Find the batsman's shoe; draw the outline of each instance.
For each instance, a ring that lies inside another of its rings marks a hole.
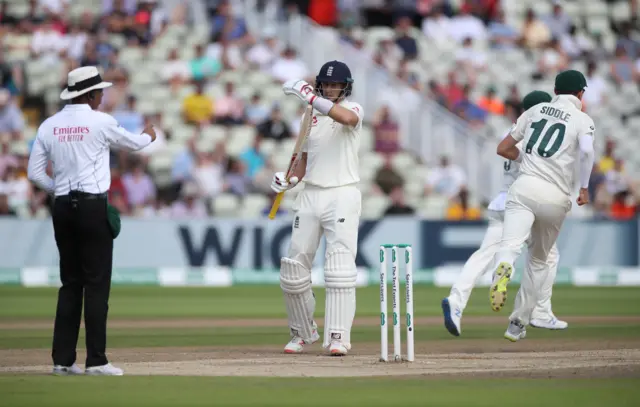
[[[347,355],[348,351],[348,347],[341,342],[342,341],[332,340],[329,347],[329,352],[331,356],[343,356]]]
[[[526,337],[526,327],[518,320],[514,320],[510,322],[510,323],[506,331],[505,330],[504,338],[512,342],[516,342]]]
[[[564,321],[557,319],[555,316],[550,319],[551,320],[533,319],[530,321],[530,325],[535,328],[539,328],[553,330],[563,330],[568,328],[568,323]]]
[[[442,300],[441,306],[443,311],[444,321],[444,325],[448,332],[455,336],[461,336],[461,319],[462,311],[459,306],[452,301],[447,297]]]
[[[52,374],[58,376],[80,375],[84,374],[81,368],[75,364],[74,364],[70,366],[55,365],[53,368]]]
[[[110,363],[101,366],[97,366],[86,368],[85,373],[86,375],[105,376],[123,376],[124,373],[123,370],[114,366]]]
[[[507,296],[507,286],[512,276],[513,268],[508,262],[503,262],[498,265],[494,274],[493,283],[490,289],[490,301],[492,310],[496,312],[500,311],[506,302]]]
[[[314,327],[311,340],[306,341],[299,336],[295,334],[290,341],[284,348],[284,353],[289,354],[297,354],[302,353],[303,349],[305,345],[310,345],[314,343],[320,339],[320,337],[317,331],[317,326],[314,321]]]

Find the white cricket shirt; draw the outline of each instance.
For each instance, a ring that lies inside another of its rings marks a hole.
[[[503,164],[503,184],[500,191],[488,206],[488,210],[499,211],[504,211],[505,209],[508,190],[517,178],[520,172],[520,163],[510,160],[505,160]],[[512,127],[502,138],[503,139],[507,137],[515,126],[515,123]],[[522,155],[521,142],[517,145],[520,149]]]
[[[314,110],[313,114],[311,131],[303,147],[303,152],[307,152],[307,164],[304,179],[305,183],[324,188],[339,187],[360,182],[358,153],[360,144],[360,135],[363,123],[363,109],[359,104],[343,100],[338,105],[354,111],[358,115],[359,121],[355,127],[340,124],[329,117]]]
[[[590,138],[592,144],[595,133],[595,126],[593,120],[585,113],[581,111],[582,104],[577,97],[570,95],[558,95],[553,98],[551,102],[538,104],[525,112],[519,117],[516,125],[511,135],[516,141],[522,141],[522,149],[523,157],[520,169],[521,173],[542,179],[556,186],[566,195],[570,195],[573,190],[573,180],[575,172],[575,165],[580,153],[580,138],[586,136]]]
[[[37,132],[28,163],[28,178],[42,188],[49,192],[54,192],[56,196],[67,195],[72,189],[88,193],[103,193],[109,191],[111,179],[109,150],[112,145],[132,151],[138,150],[146,146],[152,141],[149,134],[133,134],[120,127],[113,117],[105,113],[92,110],[88,104],[68,104],[60,111],[42,123]],[[50,159],[53,165],[53,179],[46,174],[46,167]]]

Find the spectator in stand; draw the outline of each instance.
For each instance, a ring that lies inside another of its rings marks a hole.
[[[478,73],[485,71],[487,62],[487,56],[482,50],[473,48],[473,40],[470,36],[463,40],[462,47],[456,53],[455,59],[457,67],[463,71],[468,79],[469,83],[473,86],[475,84]]]
[[[635,201],[632,195],[629,190],[625,190],[617,193],[613,196],[612,204],[610,210],[610,217],[615,220],[622,221],[630,220],[636,217],[637,211],[637,206]]]
[[[505,101],[505,115],[511,122],[515,123],[518,117],[523,113],[523,109],[520,94],[518,88],[516,84],[512,84],[509,88],[509,95]]]
[[[503,50],[512,49],[516,47],[519,36],[518,31],[507,23],[503,11],[499,9],[494,20],[490,21],[488,28],[488,32],[491,48]]]
[[[166,59],[162,65],[160,76],[163,81],[168,84],[174,89],[177,89],[191,79],[191,69],[188,62],[179,57],[178,50],[174,48],[169,52],[167,61]]]
[[[621,192],[629,190],[631,186],[629,178],[625,172],[623,167],[623,163],[621,159],[616,159],[613,168],[605,172],[605,179],[607,192],[612,196],[613,196]]]
[[[588,61],[587,66],[586,78],[590,92],[585,92],[583,96],[583,101],[589,106],[599,107],[607,102],[607,83],[604,77],[598,74],[597,66],[595,61]]]
[[[272,26],[268,26],[265,30],[261,41],[251,47],[246,54],[246,59],[252,66],[257,67],[263,71],[270,71],[273,64],[281,52],[280,46],[277,40],[275,30]]]
[[[594,164],[590,178],[588,186],[590,201],[594,203],[596,207],[601,200],[602,194],[606,194],[606,178],[603,172],[599,169],[597,164]]]
[[[488,113],[483,109],[471,101],[470,94],[471,89],[469,85],[465,85],[463,89],[463,97],[458,103],[453,106],[453,112],[468,122],[472,126],[479,126],[483,124]]]
[[[124,0],[113,0],[111,8],[107,10],[103,16],[105,20],[107,29],[111,33],[116,33],[121,34],[131,27],[132,18],[128,18],[135,13],[135,8],[131,9],[127,9]]]
[[[462,169],[458,166],[450,163],[449,157],[443,156],[440,159],[440,165],[434,168],[427,174],[425,190],[425,195],[429,195],[433,193],[439,194],[451,199],[457,196],[466,182],[466,178]]]
[[[443,44],[452,40],[450,34],[451,30],[450,28],[451,20],[443,12],[443,7],[437,6],[433,8],[433,10],[422,22],[422,31],[427,38],[436,43]]]
[[[249,179],[253,179],[265,166],[266,162],[265,158],[260,152],[260,145],[262,141],[260,137],[256,137],[252,146],[248,148],[240,154],[238,158],[243,164],[246,168],[246,173]]]
[[[13,65],[5,61],[4,50],[0,46],[0,89],[5,89],[9,90],[10,94],[14,96],[19,94],[21,89],[23,88],[23,79],[22,70],[18,64]]]
[[[572,24],[568,33],[560,37],[560,43],[563,50],[569,57],[573,61],[577,60],[583,57],[591,47],[590,40],[582,34],[578,34],[577,28],[576,24]]]
[[[392,164],[392,155],[385,155],[383,165],[377,171],[374,177],[375,184],[373,186],[374,193],[388,195],[397,187],[402,187],[404,183],[404,179],[394,168]]]
[[[20,19],[13,15],[9,13],[8,4],[6,0],[0,2],[0,34],[2,34],[5,28],[7,29],[12,28],[17,25]]]
[[[127,202],[134,211],[141,209],[155,199],[156,195],[156,190],[152,179],[144,170],[141,162],[134,162],[132,166],[132,171],[124,174],[122,177],[122,182],[126,190]]]
[[[3,134],[9,134],[13,140],[18,140],[22,139],[22,135],[25,125],[24,118],[22,112],[16,104],[9,90],[0,88],[0,136]]]
[[[389,195],[391,200],[391,205],[385,210],[384,216],[405,215],[411,215],[415,213],[415,209],[412,207],[406,204],[404,194],[403,188],[399,186],[394,187]]]
[[[283,52],[281,56],[274,61],[271,70],[271,75],[279,81],[284,83],[292,78],[298,78],[303,79],[308,78],[309,72],[305,64],[297,55],[296,51],[292,47],[287,47]]]
[[[567,69],[569,65],[570,60],[568,56],[561,47],[557,39],[553,38],[546,46],[538,62],[537,67],[538,71],[533,76],[534,79],[540,80],[550,76],[554,76],[558,73]]]
[[[614,141],[610,139],[607,139],[605,145],[605,149],[603,154],[598,164],[598,167],[601,172],[605,174],[614,168],[615,164],[614,152],[616,145]]]
[[[551,32],[547,26],[540,20],[536,16],[532,9],[528,9],[526,12],[525,19],[521,33],[521,37],[519,43],[523,46],[530,49],[536,49],[541,47],[548,43],[551,39]]]
[[[561,38],[568,33],[572,24],[571,17],[565,13],[559,0],[553,0],[553,6],[552,13],[546,16],[543,21],[550,31],[552,37],[557,38]]]
[[[622,47],[630,59],[634,60],[640,57],[640,42],[634,38],[633,28],[633,24],[629,21],[622,24],[621,31],[616,44],[616,49]]]
[[[192,183],[186,183],[181,191],[181,197],[183,197],[172,204],[170,211],[170,216],[173,218],[204,218],[208,216],[206,206],[198,194],[198,186]]]
[[[481,97],[478,101],[478,106],[482,109],[492,114],[497,115],[505,115],[505,106],[501,99],[496,96],[496,88],[492,86],[489,86],[484,96]]]
[[[196,88],[195,93],[185,98],[183,102],[183,116],[185,121],[190,124],[203,125],[210,123],[214,116],[214,105],[212,100],[208,96],[204,94],[204,84],[201,80],[196,83]]]
[[[458,44],[462,43],[465,38],[471,38],[476,41],[485,41],[488,37],[487,30],[481,19],[475,16],[467,9],[462,9],[459,14],[453,17],[449,26],[449,34]]]
[[[66,41],[65,48],[68,56],[73,59],[79,61],[81,60],[84,54],[85,46],[87,42],[88,38],[88,33],[82,30],[81,26],[77,23],[70,24],[70,30],[64,37],[65,43]]]
[[[242,197],[248,193],[251,186],[251,180],[247,174],[247,170],[243,162],[234,158],[229,158],[227,161],[227,166],[225,178],[225,191],[232,194],[237,195]]]
[[[443,107],[447,107],[447,98],[445,95],[441,85],[435,80],[430,80],[428,86],[427,96],[435,101]]]
[[[281,141],[292,137],[289,127],[285,120],[283,119],[279,104],[275,104],[272,108],[270,117],[264,122],[257,126],[257,130],[260,137],[270,139],[277,141]]]
[[[32,52],[35,57],[41,57],[43,63],[51,65],[55,64],[59,62],[61,53],[65,51],[66,45],[65,38],[59,32],[54,29],[53,22],[51,19],[46,19],[42,24],[38,25],[32,38],[31,47]]]
[[[308,16],[315,22],[320,25],[333,27],[337,24],[338,14],[338,10],[336,0],[308,0]]]
[[[199,194],[206,199],[211,199],[224,190],[224,153],[223,144],[218,144],[213,152],[199,151],[196,158],[196,163],[193,172],[193,177],[195,182],[199,189]]]
[[[216,123],[224,125],[236,125],[244,123],[244,104],[242,100],[235,95],[235,90],[233,82],[227,82],[225,85],[225,95],[216,100],[215,117]]]
[[[448,82],[443,89],[443,93],[447,100],[447,105],[450,109],[459,102],[463,98],[464,94],[463,86],[459,84],[457,80],[456,71],[455,70],[448,72]]]
[[[404,16],[399,18],[396,25],[396,35],[395,42],[401,50],[402,48],[404,59],[408,59],[412,60],[418,57],[418,45],[416,39],[411,36],[410,31],[412,27],[412,23],[409,17]]]
[[[446,219],[451,221],[476,220],[480,220],[482,216],[482,212],[479,208],[470,205],[468,191],[463,185],[457,195],[452,201],[447,210]]]
[[[217,14],[213,19],[211,23],[211,33],[212,39],[216,34],[221,33],[224,35],[224,39],[232,43],[247,44],[247,45],[253,43],[253,38],[247,29],[245,20],[241,17],[234,16],[230,4],[229,0],[220,0],[218,7]]]
[[[121,127],[130,132],[135,132],[139,130],[139,129],[143,129],[144,119],[141,113],[137,109],[137,98],[131,94],[127,98],[127,103],[125,108],[116,110],[112,115],[116,120]]]
[[[171,177],[173,182],[179,186],[182,183],[191,180],[196,158],[198,154],[196,146],[196,142],[198,137],[197,135],[188,140],[184,149],[175,156],[172,168]]]
[[[194,80],[199,81],[217,76],[223,67],[220,61],[205,53],[205,49],[203,45],[195,45],[195,58],[191,60],[190,64],[191,76]]]
[[[632,60],[624,47],[618,46],[615,51],[615,55],[610,67],[610,71],[611,77],[615,83],[619,88],[626,84],[636,81],[638,81],[639,75]]]
[[[390,155],[399,151],[400,147],[399,142],[399,125],[397,121],[392,118],[391,112],[388,105],[383,105],[376,113],[373,122],[373,129],[375,141],[375,151],[386,155]]]
[[[0,133],[0,179],[4,179],[3,178],[8,168],[13,167],[17,167],[19,163],[17,157],[10,153],[10,138],[6,136],[4,138]]]
[[[261,96],[259,93],[254,93],[251,98],[249,103],[246,106],[244,115],[249,125],[257,125],[263,122],[268,118],[270,113],[268,108],[262,103]]]

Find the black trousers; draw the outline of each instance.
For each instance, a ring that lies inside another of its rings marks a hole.
[[[113,240],[107,217],[107,196],[93,196],[81,193],[73,193],[67,196],[56,197],[53,209],[53,223],[56,242],[60,257],[60,276],[62,285],[59,291],[53,338],[52,355],[54,365],[70,366],[76,362],[76,349],[79,333],[82,310],[84,299],[84,310],[87,354],[86,367],[99,366],[107,364],[106,349],[106,330],[112,269]]]

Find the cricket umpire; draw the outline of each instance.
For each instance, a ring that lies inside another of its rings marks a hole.
[[[119,214],[107,203],[107,195],[110,185],[110,146],[118,147],[133,151],[141,149],[155,140],[156,134],[152,127],[145,128],[142,134],[133,134],[120,127],[114,117],[96,110],[101,103],[104,89],[113,84],[103,81],[96,67],[84,66],[69,72],[67,86],[59,98],[70,101],[62,110],[43,122],[37,132],[28,164],[28,178],[41,188],[55,195],[52,218],[56,243],[59,251],[61,288],[59,289],[52,348],[53,375],[73,375],[84,373],[76,364],[76,349],[84,299],[84,308],[87,354],[84,374],[93,375],[122,375],[123,371],[109,363],[106,354],[106,329],[112,270],[113,240],[119,232]],[[45,172],[49,160],[54,164],[52,178]]]

